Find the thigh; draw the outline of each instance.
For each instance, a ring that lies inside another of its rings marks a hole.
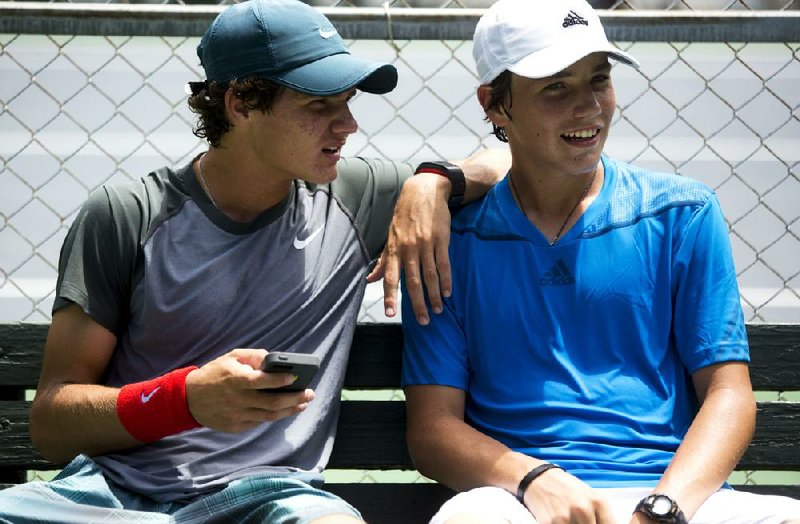
[[[167,524],[168,516],[164,514],[126,509],[109,487],[104,477],[93,461],[87,457],[77,457],[55,480],[48,482],[34,481],[0,491],[0,523],[10,522],[16,524],[87,524],[104,522]]]
[[[780,496],[762,495],[728,489],[718,491],[708,498],[696,513],[690,523],[695,524],[709,524],[723,522],[731,524],[779,524],[796,519],[800,519],[800,500]]]
[[[232,482],[224,489],[187,506],[172,514],[172,522],[179,524],[191,524],[231,523],[306,524],[322,517],[336,515],[346,515],[361,518],[359,512],[344,500],[333,494],[318,488],[301,478],[266,475],[249,477]]]
[[[458,515],[470,515],[476,517],[485,516],[505,520],[512,524],[535,524],[536,521],[528,510],[517,501],[515,497],[503,489],[495,487],[480,487],[456,495],[444,503],[429,524],[443,524],[449,519]]]
[[[728,489],[721,489],[710,496],[690,520],[690,524],[780,524],[795,519],[800,519],[800,501],[786,497],[762,495]],[[610,503],[618,522],[628,522],[633,511],[639,500],[653,492],[651,488],[604,488],[599,489]]]

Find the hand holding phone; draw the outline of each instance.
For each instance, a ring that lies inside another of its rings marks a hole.
[[[284,373],[291,374],[297,377],[293,383],[282,387],[273,389],[272,391],[290,392],[295,391],[302,391],[306,389],[312,380],[320,365],[320,358],[314,355],[307,354],[280,352],[269,352],[264,360],[262,371],[269,373]]]

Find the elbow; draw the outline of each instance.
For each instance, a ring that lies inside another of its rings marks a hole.
[[[754,395],[751,390],[748,395],[746,395],[742,402],[742,411],[746,414],[746,418],[750,431],[750,439],[752,439],[755,432],[757,413],[757,403]]]
[[[432,458],[437,455],[433,431],[412,431],[408,430],[406,435],[407,445],[410,456],[415,467],[419,473],[428,478],[435,480],[439,480],[436,469],[434,466],[435,462]]]
[[[50,439],[47,438],[49,433],[43,421],[47,418],[41,414],[41,409],[35,402],[30,410],[29,433],[32,445],[35,449],[42,457],[51,462],[57,462],[54,452],[51,448]]]
[[[48,415],[47,405],[38,392],[37,395],[31,407],[29,423],[29,433],[32,445],[37,452],[46,460],[54,464],[63,464],[75,457],[73,456],[68,456],[59,445],[58,432],[53,430],[47,422],[53,418]]]

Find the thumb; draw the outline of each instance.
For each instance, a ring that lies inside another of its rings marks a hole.
[[[372,283],[376,282],[382,279],[385,272],[385,268],[386,264],[383,255],[381,255],[378,260],[375,266],[367,277],[367,282]]]

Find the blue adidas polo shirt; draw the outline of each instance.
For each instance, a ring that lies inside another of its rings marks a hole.
[[[507,181],[498,184],[485,198],[464,208],[453,220],[450,252],[453,275],[453,296],[445,301],[445,312],[432,316],[429,326],[417,325],[407,299],[402,300],[405,340],[403,385],[439,384],[467,391],[465,419],[478,430],[522,453],[556,463],[594,487],[655,485],[670,461],[698,409],[690,373],[717,362],[750,360],[745,328],[726,225],[716,196],[706,186],[681,176],[653,173],[604,157],[605,178],[601,192],[579,221],[553,247],[524,216],[513,200]]]

